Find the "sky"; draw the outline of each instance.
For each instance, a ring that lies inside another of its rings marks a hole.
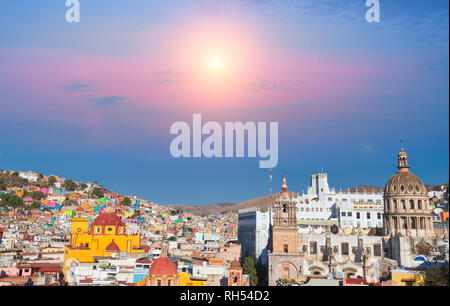
[[[282,176],[286,174],[289,190],[302,193],[310,183],[310,175],[320,171],[328,172],[329,184],[337,190],[362,185],[383,187],[395,171],[397,155],[403,138],[412,171],[428,185],[448,182],[449,172],[449,1],[381,0],[380,23],[368,23],[365,18],[367,8],[364,0],[177,0],[165,1],[143,0],[80,0],[80,23],[67,23],[65,0],[3,1],[0,11],[0,169],[37,172],[87,182],[97,181],[110,190],[127,195],[135,195],[160,204],[205,205],[218,202],[241,202],[270,193],[269,169],[259,169],[259,158],[188,158],[174,159],[170,153],[170,126],[175,122],[184,121],[192,125],[192,114],[200,112],[204,121],[227,122],[279,122],[279,162],[273,173],[273,190],[281,189]]]

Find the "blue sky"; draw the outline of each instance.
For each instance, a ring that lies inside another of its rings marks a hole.
[[[338,189],[362,185],[383,186],[394,172],[400,139],[404,139],[413,172],[429,185],[448,182],[449,136],[448,1],[381,0],[381,23],[369,25],[364,18],[366,8],[363,0],[255,1],[246,0],[216,1],[159,1],[81,0],[81,21],[78,25],[65,22],[65,0],[31,1],[18,0],[4,2],[0,11],[0,153],[0,168],[35,171],[83,181],[98,181],[110,189],[125,194],[135,194],[159,203],[206,204],[217,202],[239,202],[267,194],[269,190],[268,170],[258,168],[258,159],[173,159],[169,152],[169,126],[176,121],[190,121],[194,112],[200,112],[209,120],[221,122],[255,120],[279,122],[279,165],[274,171],[274,191],[280,186],[283,173],[287,173],[289,189],[300,192],[308,187],[310,175],[322,168],[329,173],[330,184]],[[188,54],[192,48],[212,42],[222,42],[224,48],[238,53],[244,60],[235,62],[233,69],[240,73],[220,95],[210,90],[208,84],[190,85],[194,74]]]

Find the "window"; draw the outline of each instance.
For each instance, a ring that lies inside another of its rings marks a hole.
[[[284,253],[288,253],[288,246],[289,245],[285,244],[284,243],[283,248]]]
[[[360,212],[357,212],[356,216],[358,220],[359,218],[360,220]]]
[[[98,235],[101,231],[101,227],[96,227],[96,232]]]
[[[371,215],[369,211],[367,214],[367,219],[370,219],[371,217]]]
[[[159,278],[157,281],[157,286],[162,286],[162,282]]]
[[[414,202],[415,201],[411,200],[409,202],[410,206],[409,204],[410,208],[409,206],[410,209],[414,209]]]
[[[381,256],[381,244],[374,244],[373,246],[374,252],[374,256]]]
[[[394,209],[397,209],[398,208],[397,204],[397,200],[394,200]]]
[[[313,254],[317,254],[317,242],[313,241],[311,242],[310,243],[310,253]]]
[[[421,210],[422,208],[422,201],[420,200],[418,200],[418,209]]]
[[[172,286],[172,279],[168,279],[168,286]]]
[[[406,209],[406,207],[405,200],[401,200],[402,208],[402,209]]]
[[[342,216],[346,216],[346,212],[342,212],[341,214]]]
[[[348,212],[348,216],[351,217],[352,216],[352,212]]]
[[[285,204],[283,204],[282,208],[282,212],[285,213],[287,213],[287,205]]]
[[[388,200],[386,200],[386,209],[389,210],[390,210],[390,201]]]
[[[377,213],[377,219],[381,219],[381,213]]]
[[[416,218],[415,217],[411,217],[411,229],[416,229]]]
[[[344,255],[349,255],[349,244],[347,243],[342,243],[341,246],[341,254]]]

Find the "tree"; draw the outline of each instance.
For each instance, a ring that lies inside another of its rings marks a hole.
[[[167,240],[170,241],[175,241],[178,239],[174,236],[169,237]]]
[[[93,195],[98,198],[103,198],[104,196],[103,192],[100,190],[102,189],[96,188],[93,191]]]
[[[449,286],[449,267],[448,263],[438,268],[433,268],[431,269],[426,273],[424,285],[427,286]]]
[[[12,194],[1,194],[0,197],[0,206],[7,207],[11,207],[15,208],[23,206],[23,202],[22,198]]]
[[[39,201],[46,196],[41,192],[39,191],[33,191],[31,195],[31,196],[34,200],[38,200]]]
[[[126,197],[119,203],[122,205],[129,205],[131,204],[131,200],[127,197]]]
[[[13,172],[12,175],[15,176],[19,176],[19,172]]]
[[[267,265],[263,265],[260,257],[255,267],[257,272],[258,280],[258,285],[261,286],[267,286],[268,279],[267,278],[268,274],[268,270]]]
[[[49,184],[52,185],[55,183],[56,183],[56,178],[54,176],[50,176],[48,179]]]
[[[254,259],[251,257],[245,257],[243,267],[243,273],[249,275],[250,279],[250,285],[253,286],[257,286],[258,282],[258,278],[257,273],[255,266]]]
[[[83,190],[87,188],[88,187],[87,184],[83,183],[79,186],[83,189]]]
[[[64,184],[66,190],[69,191],[75,191],[75,189],[79,186],[72,180],[66,180]]]

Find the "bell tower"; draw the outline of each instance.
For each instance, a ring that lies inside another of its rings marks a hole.
[[[276,199],[273,205],[273,222],[274,222],[272,230],[272,243],[273,253],[290,254],[298,254],[298,231],[296,213],[296,206],[295,201],[293,201],[287,189],[286,178],[283,179],[282,191],[278,199]]]

